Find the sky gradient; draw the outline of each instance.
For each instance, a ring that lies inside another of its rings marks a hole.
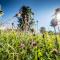
[[[40,22],[38,23],[38,28],[40,28],[41,26],[43,26],[47,28],[47,30],[50,30],[52,28],[50,27],[50,21],[51,21],[53,13],[54,14],[54,11],[56,8],[60,8],[60,0],[0,0],[0,3],[2,5],[2,8],[4,12],[4,15],[2,16],[2,19],[0,19],[0,21],[1,21],[7,24],[9,24],[10,25],[12,22],[15,22],[15,25],[17,23],[17,19],[13,17],[19,10],[21,8],[21,6],[25,5],[30,6],[33,12],[34,12],[34,19],[37,20]],[[1,18],[1,17],[0,18]]]

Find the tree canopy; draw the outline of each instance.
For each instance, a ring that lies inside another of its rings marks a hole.
[[[33,14],[34,16],[34,14],[29,6],[22,6],[18,13],[17,12],[16,16],[18,19],[18,26],[20,29],[21,30],[25,31],[29,31],[29,30],[32,26],[34,22]]]

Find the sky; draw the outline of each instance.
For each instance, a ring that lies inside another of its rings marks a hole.
[[[10,26],[12,22],[15,22],[15,26],[17,23],[17,18],[14,17],[15,14],[19,12],[19,8],[20,10],[21,6],[26,5],[26,6],[30,6],[30,7],[34,13],[34,18],[36,22],[38,20],[39,21],[38,24],[38,29],[41,29],[39,28],[43,26],[44,28],[45,26],[47,30],[51,30],[50,23],[51,20],[53,15],[56,8],[60,8],[60,0],[0,0],[0,3],[2,7],[2,9],[4,13],[4,15],[0,17],[0,23],[1,21],[6,24],[7,27],[9,25]],[[36,25],[35,27],[37,27]],[[36,23],[35,22],[35,24],[36,24]]]

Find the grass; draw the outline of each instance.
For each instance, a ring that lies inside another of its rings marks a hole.
[[[51,35],[53,34],[49,35],[46,31],[44,39],[41,34],[37,34],[33,35],[32,33],[27,33],[16,31],[1,31],[0,34],[0,60],[60,60],[60,51],[59,53],[60,49],[60,39],[59,35],[57,35],[59,46],[59,52],[56,48],[55,39],[55,35]]]

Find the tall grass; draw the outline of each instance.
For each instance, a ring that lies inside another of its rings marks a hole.
[[[52,35],[50,35],[47,33],[43,34],[45,35],[44,39],[41,34],[36,34],[34,35],[30,33],[27,33],[15,31],[1,31],[0,34],[0,60],[60,60],[60,54],[58,50],[56,49],[55,40],[55,35],[50,34]],[[59,48],[60,50],[60,39],[59,35],[56,36],[58,37]]]

